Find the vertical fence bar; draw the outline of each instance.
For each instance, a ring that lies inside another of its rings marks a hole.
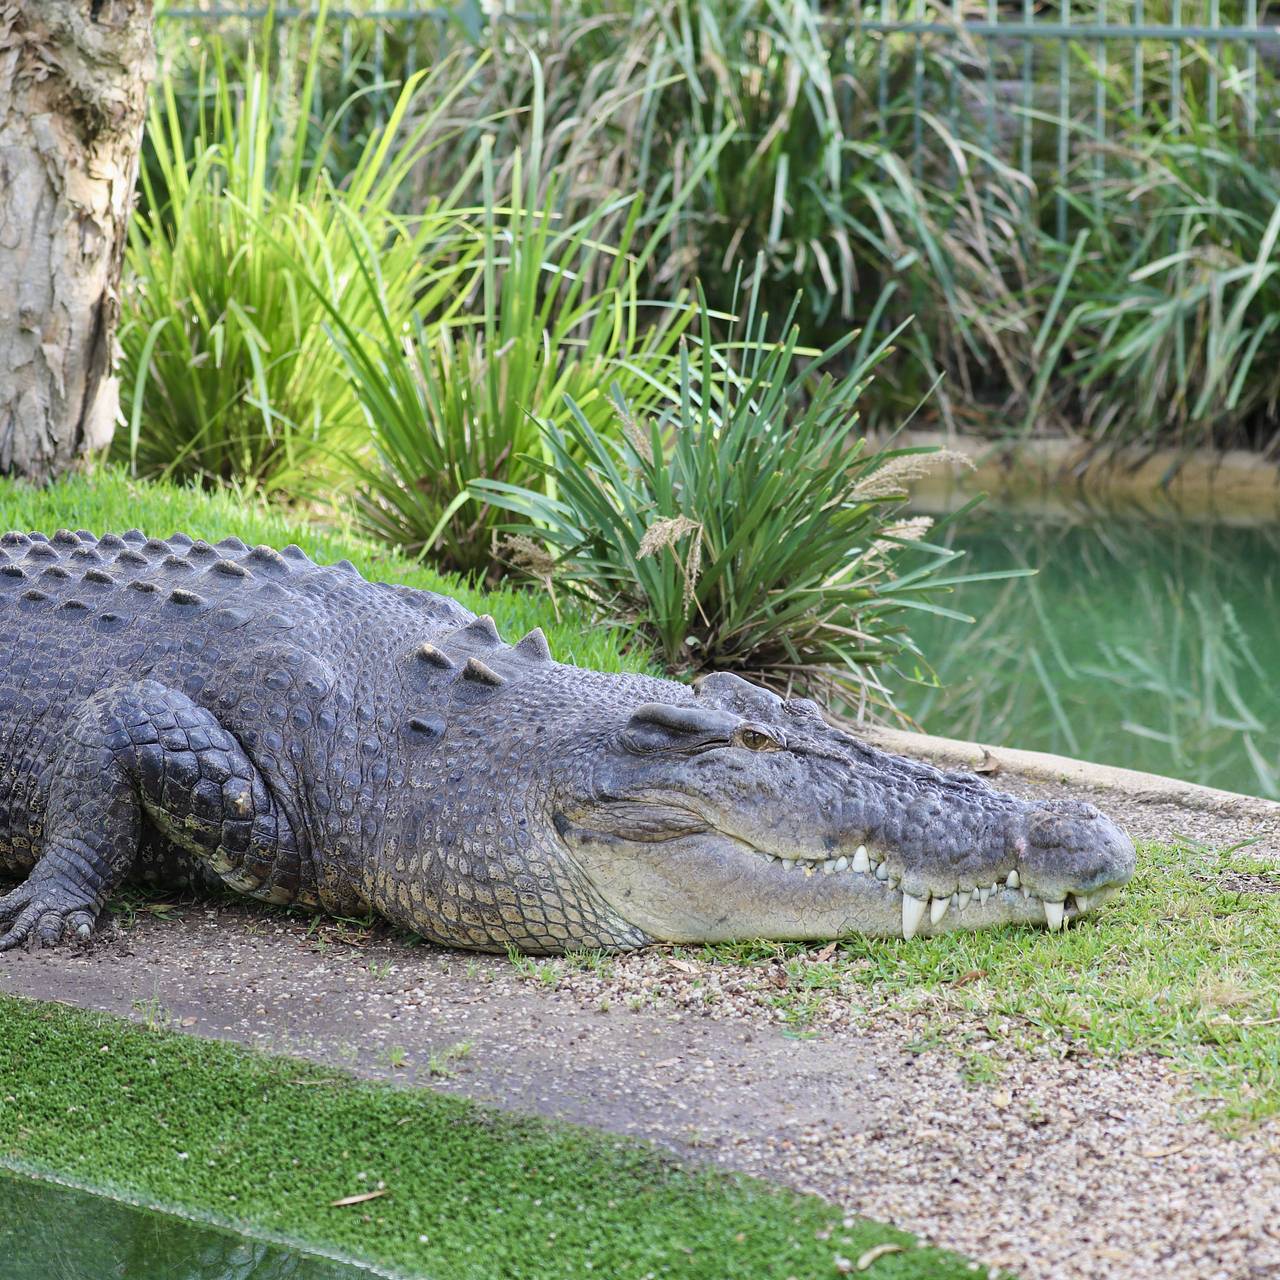
[[[1094,103],[1094,158],[1091,181],[1093,203],[1096,215],[1101,216],[1101,196],[1105,173],[1105,160],[1103,144],[1106,134],[1106,123],[1108,52],[1106,36],[1102,36],[1095,43],[1095,64],[1093,69],[1095,82]],[[1098,0],[1097,18],[1099,27],[1105,27],[1107,23],[1107,0]]]
[[[947,107],[947,124],[953,135],[960,132],[958,121],[958,105],[956,59],[948,58],[946,64],[948,102]],[[952,0],[951,16],[954,25],[958,31],[962,30],[964,21],[963,0]]]
[[[1257,94],[1257,80],[1258,66],[1257,43],[1258,19],[1257,0],[1247,0],[1246,9],[1246,25],[1250,30],[1250,34],[1246,39],[1246,72],[1247,78],[1245,87],[1246,109],[1246,127],[1248,136],[1253,137],[1256,131],[1258,111]]]
[[[1033,127],[1035,40],[1030,34],[1024,33],[1022,37],[1023,45],[1023,74],[1022,97],[1023,114],[1021,140],[1021,166],[1024,173],[1031,175],[1033,156]],[[1023,23],[1030,25],[1035,21],[1033,0],[1023,0]]]
[[[922,118],[924,69],[923,38],[921,33],[917,31],[914,36],[913,83],[913,143],[912,172],[917,181],[921,178],[923,159],[923,122]],[[915,11],[915,21],[922,24],[926,19],[925,0],[916,0]]]
[[[313,124],[322,132],[324,127],[324,103],[322,75],[317,74],[313,83],[310,103],[301,103],[303,110],[310,113],[311,118],[307,123],[306,136],[309,140]],[[300,35],[302,48],[306,49],[311,47],[308,37],[314,37],[316,50],[321,50],[324,33],[320,27],[320,17],[318,0],[313,0],[310,10],[300,20],[303,24]],[[281,45],[282,55],[285,46]],[[285,28],[282,24],[282,35]]]
[[[341,63],[340,82],[345,90],[350,75],[352,46],[351,37],[351,21],[342,19],[341,26]],[[344,111],[339,124],[339,138],[345,144],[349,139],[350,111]]]
[[[890,39],[890,32],[883,30],[879,33],[877,48],[877,103],[879,116],[882,121],[887,111],[888,99],[888,47]],[[894,0],[884,0],[879,11],[882,19],[885,23],[894,22],[895,16]]]
[[[382,18],[374,18],[374,83],[381,84],[385,76],[385,32]],[[387,97],[385,89],[380,89],[377,95],[375,120],[380,125],[385,122],[387,114]]]
[[[1144,103],[1144,51],[1141,39],[1137,37],[1134,42],[1133,55],[1132,80],[1133,108],[1135,119],[1140,120],[1142,115]],[[1133,6],[1134,22],[1137,27],[1144,23],[1144,0],[1134,0]],[[1173,0],[1174,6],[1179,6],[1182,0]]]
[[[1171,39],[1171,55],[1172,59],[1170,84],[1171,116],[1175,135],[1181,132],[1182,102],[1182,43],[1176,34]],[[1175,28],[1182,25],[1182,0],[1172,0],[1172,23]]]
[[[1219,80],[1218,73],[1218,66],[1221,50],[1221,42],[1212,38],[1208,41],[1210,53],[1208,72],[1207,100],[1210,129],[1216,128],[1218,123]],[[1220,0],[1209,0],[1209,26],[1215,29],[1220,25]]]
[[[1057,233],[1059,240],[1065,242],[1067,231],[1067,204],[1065,188],[1069,161],[1070,103],[1070,50],[1067,32],[1071,24],[1071,9],[1070,0],[1061,0],[1061,20],[1064,31],[1059,33],[1059,82],[1056,209]]]
[[[415,74],[418,67],[418,44],[427,15],[418,10],[406,24],[407,36],[405,56],[405,79],[406,83]]]
[[[996,137],[996,99],[995,58],[998,47],[997,39],[993,33],[984,39],[986,94],[985,141],[988,154],[994,153]],[[986,16],[989,23],[996,25],[999,21],[999,13],[998,0],[988,0]]]

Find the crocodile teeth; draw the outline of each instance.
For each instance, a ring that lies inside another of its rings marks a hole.
[[[1059,930],[1063,927],[1065,903],[1061,902],[1055,902],[1045,901],[1043,904],[1047,926],[1051,932]]]
[[[957,906],[959,910],[963,910],[968,906],[972,899],[973,895],[972,891],[959,891],[957,901]]]
[[[1031,891],[1028,886],[1023,885],[1021,888],[1022,895],[1024,899],[1029,899],[1033,896]]]
[[[950,897],[935,897],[931,899],[930,908],[930,919],[932,924],[936,925],[944,918],[950,905]]]
[[[848,869],[849,865],[849,860],[845,855],[835,859],[834,870],[838,872]]]
[[[979,900],[981,905],[985,905],[992,891],[989,886],[979,886],[978,893]]]
[[[1090,900],[1089,896],[1084,894],[1077,893],[1074,895],[1077,911],[1081,914],[1087,911],[1089,906]]]
[[[885,881],[888,879],[888,872],[887,865],[882,862],[876,866],[875,876],[878,880]]]
[[[782,864],[784,871],[790,871],[795,865],[795,860],[783,859]]]
[[[928,903],[927,899],[917,898],[904,892],[902,903],[902,931],[904,940],[913,939],[924,916]]]
[[[1014,868],[1008,875],[1005,882],[1008,888],[1013,889],[1020,887],[1020,879],[1018,871]]]
[[[870,871],[870,863],[866,847],[864,846],[859,846],[851,862],[851,868],[855,871],[866,873]]]

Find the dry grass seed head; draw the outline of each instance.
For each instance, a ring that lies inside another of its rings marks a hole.
[[[538,580],[547,590],[557,617],[559,612],[555,594],[553,578],[557,568],[556,561],[542,546],[525,534],[507,535],[499,542],[495,540],[494,553],[496,559],[503,560],[516,569]]]
[[[641,428],[625,404],[615,404],[614,411],[626,438],[637,455],[646,463],[651,465],[654,461],[651,439]]]
[[[686,609],[694,602],[696,582],[700,573],[701,563],[703,526],[689,517],[682,516],[661,518],[647,528],[642,538],[638,551],[638,557],[652,556],[665,548],[670,548],[674,557],[683,570],[684,580],[682,604]],[[682,564],[674,545],[689,534],[693,535],[687,556]]]
[[[862,499],[905,495],[910,482],[929,474],[945,464],[974,470],[974,463],[965,455],[954,450],[940,449],[927,453],[903,455],[890,459],[871,473],[854,488],[854,496]]]
[[[886,526],[881,530],[881,536],[874,541],[869,552],[870,557],[883,556],[891,553],[902,542],[920,541],[934,525],[932,517],[918,516],[901,520]]]

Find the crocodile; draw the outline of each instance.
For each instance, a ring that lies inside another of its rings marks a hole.
[[[692,685],[643,674],[609,674],[554,661],[540,629],[505,644],[493,620],[437,593],[366,579],[348,562],[319,565],[293,544],[280,550],[227,540],[62,531],[0,535],[0,873],[21,881],[0,899],[0,949],[88,940],[108,896],[129,877],[204,891],[220,885],[264,901],[339,915],[376,914],[438,945],[539,954],[750,938],[811,941],[855,933],[906,938],[1020,921],[1058,929],[1110,899],[1134,873],[1134,845],[1110,819],[1080,800],[1030,804],[979,779],[879,751],[825,716],[810,699],[782,696],[731,673],[711,673]]]

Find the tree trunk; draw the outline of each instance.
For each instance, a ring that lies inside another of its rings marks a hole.
[[[112,373],[119,306],[118,289],[154,55],[151,31],[151,0],[0,0],[0,474],[17,474],[42,482],[65,470],[80,453],[109,444],[118,406],[118,387]]]

